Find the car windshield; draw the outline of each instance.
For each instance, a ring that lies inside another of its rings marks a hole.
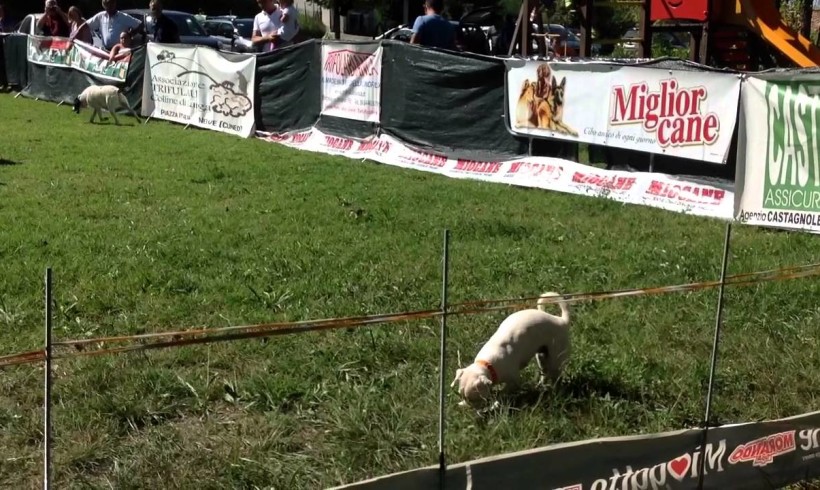
[[[175,22],[179,29],[179,34],[182,36],[207,36],[207,34],[198,22],[193,16],[186,16],[169,14],[168,16]]]
[[[624,36],[625,39],[636,39],[640,37],[639,32],[637,29],[632,29],[628,31],[627,31],[625,35]]]
[[[253,23],[253,19],[243,19],[237,20],[234,23],[238,31],[240,36],[244,38],[251,38],[252,36]]]

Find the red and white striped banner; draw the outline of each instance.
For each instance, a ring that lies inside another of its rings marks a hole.
[[[276,134],[257,132],[259,138],[294,148],[357,159],[368,159],[380,163],[441,174],[454,178],[472,179],[563,192],[571,194],[608,198],[619,202],[649,206],[692,215],[731,220],[733,216],[734,194],[732,189],[719,188],[710,183],[694,180],[686,180],[665,174],[606,170],[561,159],[545,157],[529,157],[500,161],[480,161],[449,158],[441,155],[412,148],[396,138],[384,134],[360,139],[329,135],[315,128],[304,131]]]

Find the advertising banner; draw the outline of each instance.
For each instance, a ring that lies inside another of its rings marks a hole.
[[[766,78],[751,77],[745,81],[741,99],[742,115],[738,143],[738,204],[735,215],[738,221],[749,224],[816,232],[820,232],[820,142],[817,137],[820,114],[820,78],[813,81],[800,81],[776,75]]]
[[[456,159],[413,148],[386,134],[360,139],[329,135],[315,128],[306,131],[283,134],[259,134],[263,139],[306,150],[361,159],[365,158],[385,164],[441,174],[454,178],[472,179],[610,199],[625,203],[644,205],[688,214],[728,220],[732,218],[734,199],[733,190],[717,187],[712,183],[680,179],[666,174],[606,170],[561,159],[544,157],[528,157],[504,161],[483,161]]]
[[[78,41],[73,42],[65,38],[28,36],[28,58],[29,62],[40,65],[72,68],[89,74],[99,78],[115,82],[124,82],[127,74],[131,59],[131,50],[126,50],[111,59],[109,53]]]
[[[721,490],[739,488],[750,490],[779,488],[820,476],[820,413],[814,413],[773,421],[733,425],[709,429],[707,434],[700,428],[657,434],[587,440],[491,457],[448,466],[446,476],[447,488],[470,488],[474,490],[487,490],[499,488],[569,490],[697,490]],[[338,490],[399,490],[417,488],[436,488],[439,478],[438,465],[377,478],[333,489]]]
[[[738,75],[731,74],[674,70],[600,63],[545,62],[539,61],[512,61],[507,64],[507,114],[509,127],[516,135],[550,138],[629,149],[720,164],[726,161],[737,119],[737,111],[741,81]]]
[[[255,122],[253,109],[255,86],[256,59],[254,55],[242,55],[220,52],[206,47],[186,47],[148,43],[146,58],[146,72],[144,78],[142,112],[144,116],[167,120],[245,137],[253,135]]]
[[[379,122],[381,110],[382,58],[383,49],[379,43],[357,44],[322,43],[322,72],[321,76],[322,108],[321,114],[331,116],[369,122]]]

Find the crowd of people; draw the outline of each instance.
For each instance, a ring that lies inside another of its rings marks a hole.
[[[149,34],[144,22],[118,10],[117,0],[102,0],[102,11],[87,19],[77,6],[71,6],[66,13],[55,0],[46,0],[44,10],[37,20],[37,31],[45,36],[60,37],[81,41],[88,44],[93,44],[93,33],[96,32],[101,40],[103,48],[109,52],[111,59],[126,50],[131,49],[134,36],[140,34],[146,39],[151,39],[155,42],[168,43],[180,43],[179,27],[169,18],[163,14],[162,0],[150,0],[149,6],[153,20],[153,32]],[[12,32],[15,26],[6,13],[4,6],[0,4],[0,32]]]
[[[44,10],[37,20],[37,31],[45,36],[62,37],[93,44],[93,32],[98,33],[104,49],[109,51],[112,58],[125,49],[129,49],[136,36],[141,35],[143,39],[163,43],[180,43],[179,28],[173,20],[163,14],[162,0],[150,0],[149,6],[153,20],[150,34],[146,28],[145,23],[125,13],[118,10],[117,0],[102,0],[103,10],[87,20],[77,6],[71,6],[66,13],[59,5],[57,0],[46,0]],[[299,32],[298,11],[292,0],[256,0],[261,12],[255,16],[252,43],[262,52],[268,52],[293,44],[294,40]],[[13,32],[14,23],[5,10],[4,6],[0,3],[0,32]]]
[[[44,10],[37,22],[37,28],[44,36],[63,37],[92,44],[94,32],[98,33],[104,49],[109,51],[112,59],[123,50],[131,48],[135,35],[161,43],[180,43],[179,28],[172,19],[163,14],[162,0],[150,0],[149,6],[153,20],[152,33],[148,33],[144,22],[118,10],[117,0],[102,0],[103,10],[87,20],[77,6],[71,6],[65,13],[56,0],[46,0]],[[252,42],[261,52],[268,52],[291,45],[299,32],[298,11],[292,0],[257,0],[260,11],[254,19]],[[425,0],[425,15],[418,17],[414,23],[411,43],[432,47],[456,49],[456,28],[441,15],[443,8],[443,0]],[[0,4],[0,32],[13,32],[14,24],[5,11],[4,5]]]

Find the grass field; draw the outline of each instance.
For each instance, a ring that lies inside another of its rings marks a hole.
[[[567,293],[710,280],[718,277],[724,226],[719,222],[588,198],[460,180],[292,150],[276,145],[155,122],[139,127],[92,126],[65,107],[0,94],[0,354],[35,349],[42,345],[42,276],[47,265],[54,267],[57,339],[169,330],[189,326],[220,326],[425,309],[439,305],[442,228],[451,228],[451,301],[526,296],[552,289]],[[373,328],[256,340],[57,363],[55,387],[56,488],[317,488],[436,463],[438,325],[430,321]],[[538,390],[535,366],[528,367],[523,393],[485,421],[458,407],[453,393],[448,400],[448,459],[452,462],[572,440],[684,428],[698,423],[702,416],[717,291],[576,305],[572,333],[575,351],[565,376],[554,388]],[[780,417],[818,409],[818,280],[807,279],[727,290],[726,324],[714,411],[722,423]],[[32,365],[0,370],[0,488],[37,488],[41,479],[42,370]],[[738,273],[820,261],[817,237],[738,226],[728,272]],[[448,382],[455,371],[458,352],[467,364],[505,315],[497,314],[452,319]]]

